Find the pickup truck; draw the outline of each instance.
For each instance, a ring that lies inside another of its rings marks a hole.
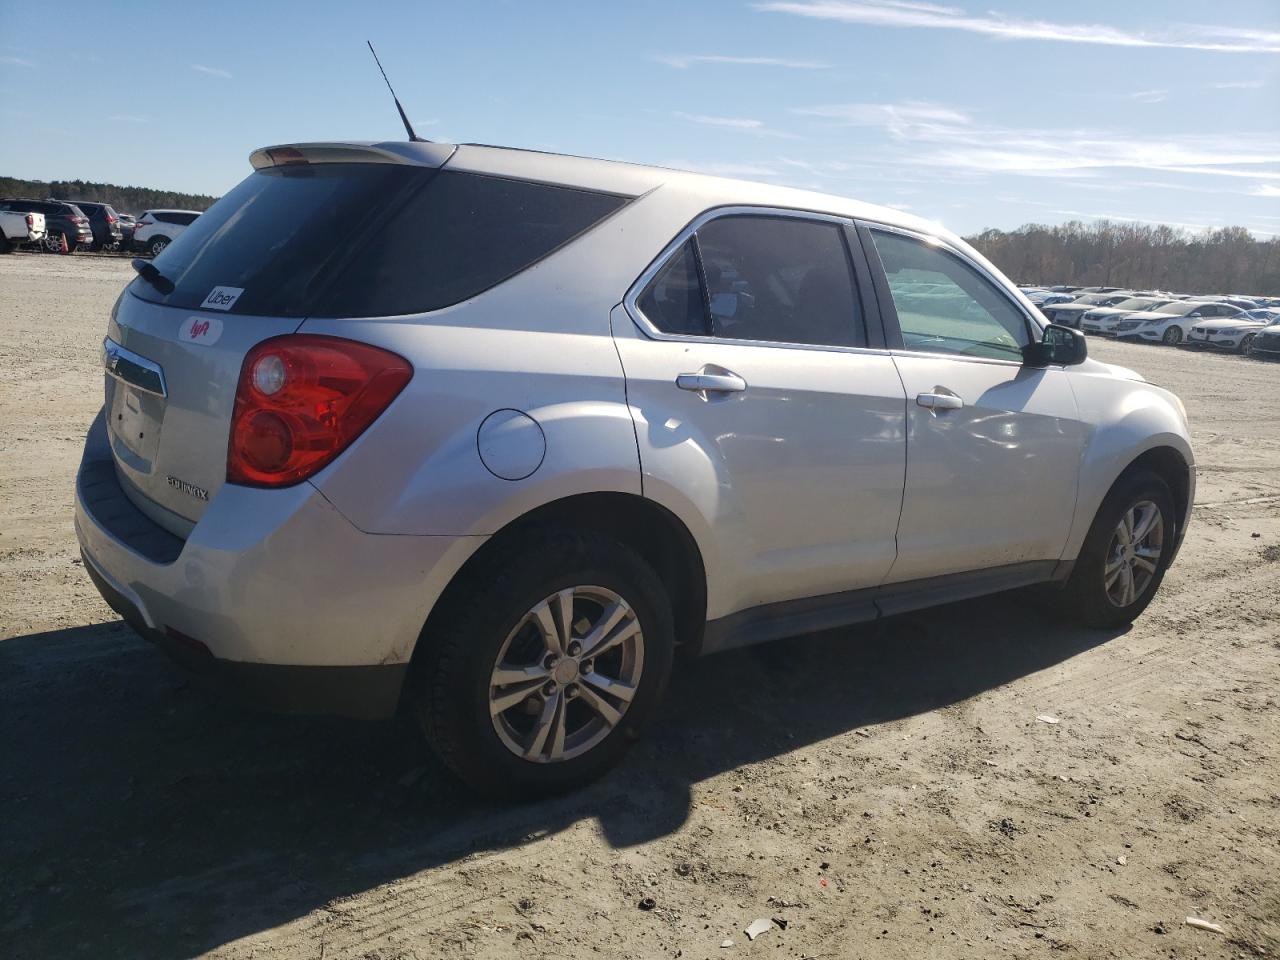
[[[0,202],[0,253],[9,253],[18,246],[38,243],[44,240],[46,235],[45,214],[22,212],[6,209],[6,205]]]

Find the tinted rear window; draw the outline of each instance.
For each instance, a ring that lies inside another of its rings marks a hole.
[[[138,297],[186,309],[198,307],[215,286],[243,288],[231,312],[292,317],[392,316],[434,310],[468,299],[530,266],[619,208],[628,198],[532,182],[390,164],[321,164],[272,168],[255,172],[195,221],[156,258],[155,265],[176,287],[167,297],[139,278],[130,288]]]

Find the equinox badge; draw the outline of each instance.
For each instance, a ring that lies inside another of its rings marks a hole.
[[[166,479],[170,486],[186,494],[203,501],[208,501],[209,497],[208,491],[193,484],[168,474]]]

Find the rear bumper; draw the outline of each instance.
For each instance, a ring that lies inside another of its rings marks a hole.
[[[309,483],[273,491],[226,485],[217,492],[185,541],[162,529],[133,505],[117,481],[101,413],[89,431],[76,486],[75,526],[87,569],[107,602],[143,635],[215,685],[244,693],[261,705],[289,711],[384,717],[394,711],[411,656],[428,613],[452,576],[485,538],[371,535],[356,529]]]
[[[207,647],[192,638],[177,636],[152,628],[134,603],[105,579],[92,560],[82,553],[86,570],[107,604],[143,638],[154,644],[187,670],[203,687],[246,706],[278,713],[327,714],[364,719],[381,719],[395,714],[409,664],[384,664],[368,666],[300,666],[229,661],[212,656]]]

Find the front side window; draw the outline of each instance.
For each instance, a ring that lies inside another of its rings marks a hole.
[[[1026,318],[1003,292],[958,257],[941,248],[912,237],[873,229],[872,236],[887,278],[905,348],[911,350],[1021,361],[1021,347],[1031,342]]]
[[[866,337],[842,228],[835,223],[799,218],[759,215],[727,215],[705,223],[668,261],[640,295],[637,306],[655,326],[667,333],[708,335],[730,339],[823,346],[866,346]]]

